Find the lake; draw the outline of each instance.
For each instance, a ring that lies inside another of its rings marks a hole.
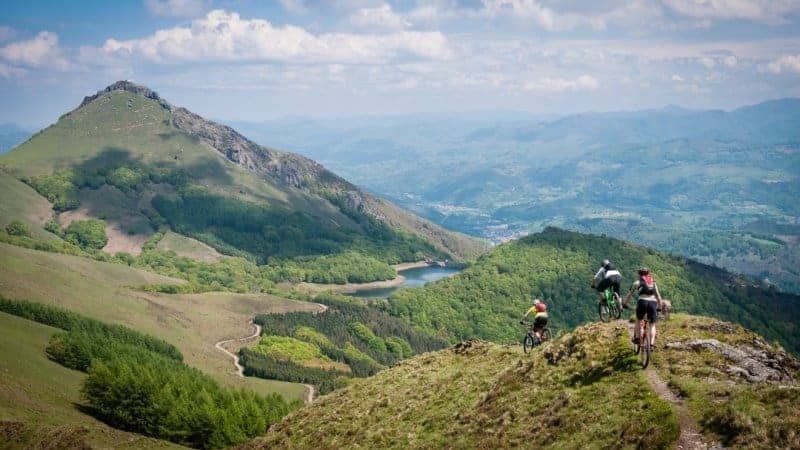
[[[406,278],[404,283],[396,287],[360,290],[350,295],[358,297],[374,297],[387,298],[400,288],[421,286],[429,282],[436,281],[443,278],[454,276],[462,270],[457,268],[434,266],[428,266],[405,270],[398,272]]]

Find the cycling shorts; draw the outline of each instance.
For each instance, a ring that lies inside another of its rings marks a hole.
[[[647,320],[651,323],[656,323],[657,319],[657,300],[647,300],[639,299],[637,305],[636,311],[636,315],[638,320],[642,320],[647,315]]]
[[[619,294],[620,292],[620,287],[621,277],[617,276],[611,276],[613,277],[605,278],[600,281],[596,288],[600,292],[604,292],[607,288],[611,287],[614,293]]]
[[[545,316],[535,317],[533,324],[534,329],[538,330],[543,328],[547,325],[548,321],[548,317]]]

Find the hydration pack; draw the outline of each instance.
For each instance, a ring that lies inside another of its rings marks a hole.
[[[544,303],[540,303],[536,305],[536,308],[537,312],[546,312],[547,308],[545,304]]]
[[[655,295],[656,291],[655,287],[655,283],[650,273],[645,275],[640,275],[639,282],[639,296],[644,295],[651,296]]]

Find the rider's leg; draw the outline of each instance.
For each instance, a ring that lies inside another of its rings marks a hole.
[[[643,320],[646,314],[646,309],[644,304],[641,300],[637,302],[636,313],[637,322],[634,328],[634,335],[633,339],[634,343],[639,343],[641,333],[643,326]]]
[[[657,304],[653,301],[648,301],[648,307],[649,305],[648,311],[650,330],[650,345],[653,349],[655,344],[656,331],[657,313]]]
[[[651,348],[655,348],[656,328],[655,323],[649,323],[650,331],[649,329],[650,337],[650,344]]]

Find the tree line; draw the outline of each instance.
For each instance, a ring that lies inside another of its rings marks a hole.
[[[81,390],[89,412],[114,427],[198,448],[221,448],[242,443],[266,432],[267,428],[289,412],[295,405],[289,404],[279,395],[260,396],[250,391],[223,388],[209,376],[183,363],[181,353],[170,344],[119,325],[107,324],[58,307],[0,298],[0,310],[64,330],[52,336],[45,351],[50,358],[67,367],[88,372]]]
[[[430,336],[442,337],[451,342],[474,337],[501,342],[518,341],[524,332],[516,323],[535,297],[544,299],[548,306],[551,325],[568,329],[597,319],[597,293],[590,288],[591,279],[605,257],[613,261],[623,274],[623,290],[635,280],[637,268],[644,266],[649,267],[664,297],[672,300],[674,309],[688,313],[705,315],[738,323],[782,344],[795,353],[800,352],[800,328],[795,326],[800,317],[800,297],[754,286],[752,282],[706,265],[614,239],[548,228],[541,232],[498,246],[460,274],[419,288],[404,289],[395,293],[384,306],[387,312],[418,327]]]

